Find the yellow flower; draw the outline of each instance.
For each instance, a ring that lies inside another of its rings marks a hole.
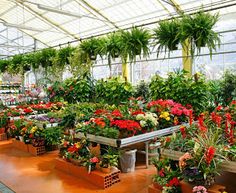
[[[169,112],[164,111],[164,112],[161,113],[160,118],[164,118],[165,119],[169,117]]]
[[[168,121],[170,121],[170,117],[168,117],[164,118]]]
[[[75,145],[78,150],[81,146],[82,145],[78,142],[76,143],[75,144]]]

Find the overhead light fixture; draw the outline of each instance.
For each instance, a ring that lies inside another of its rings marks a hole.
[[[98,20],[105,22],[107,22],[106,20],[100,19],[96,17],[86,16],[88,15],[82,15],[75,13],[74,13],[67,11],[59,9],[53,7],[47,6],[40,4],[39,4],[36,6],[40,9],[47,11],[56,13],[65,15],[74,17],[79,18],[85,17]]]
[[[40,9],[56,13],[61,14],[62,14],[75,17],[79,18],[83,17],[81,15],[67,11],[62,10],[47,6],[39,4],[36,6]]]
[[[43,32],[46,30],[34,28],[22,25],[13,24],[9,23],[3,23],[4,26],[16,28],[26,30],[35,31],[39,32]]]

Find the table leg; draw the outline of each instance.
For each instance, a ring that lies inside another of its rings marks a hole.
[[[149,156],[148,152],[149,142],[145,142],[145,149],[146,163],[146,167],[148,170],[149,164]]]

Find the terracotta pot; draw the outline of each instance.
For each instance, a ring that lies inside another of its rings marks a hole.
[[[193,185],[189,183],[184,181],[183,179],[180,183],[181,191],[183,193],[188,193],[192,192],[193,186]]]
[[[153,182],[154,189],[155,188],[159,190],[163,190],[163,188],[159,183],[155,182]]]
[[[0,134],[3,134],[5,132],[5,128],[0,128]]]
[[[100,168],[102,172],[106,174],[111,173],[111,168],[110,167],[106,168],[100,167],[102,168]]]

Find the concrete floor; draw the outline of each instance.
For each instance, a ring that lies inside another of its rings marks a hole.
[[[89,193],[93,192],[104,193],[147,193],[148,185],[151,185],[151,176],[155,173],[155,169],[153,166],[146,170],[144,165],[138,166],[134,173],[121,174],[121,182],[105,190],[100,189],[85,181],[54,169],[54,163],[57,156],[57,152],[52,152],[38,157],[34,157],[29,154],[13,148],[9,142],[0,142],[0,181],[1,181],[17,193]],[[226,186],[229,193],[236,193],[236,174],[225,173],[217,181]]]

